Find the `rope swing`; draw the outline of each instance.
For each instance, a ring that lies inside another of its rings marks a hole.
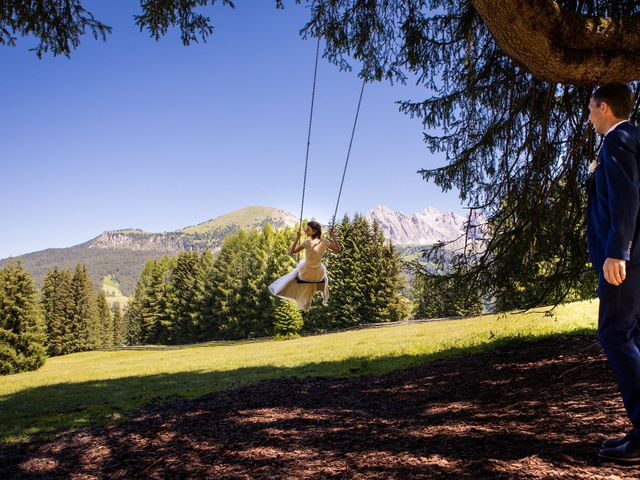
[[[358,102],[351,135],[346,157],[344,168],[340,185],[338,195],[334,212],[332,218],[331,222],[330,227],[333,228],[338,209],[348,165],[352,146],[357,124],[365,85],[366,83],[366,79],[363,79]]]
[[[316,51],[313,80],[309,120],[304,172],[303,180],[301,206],[300,211],[299,230],[302,229],[304,207],[307,179],[311,136],[313,117],[315,98],[317,79],[317,75],[320,46],[320,37],[318,37]],[[333,228],[337,214],[349,161],[354,137],[359,116],[360,109],[362,101],[364,89],[366,82],[366,77],[362,83],[349,143],[336,203],[334,211],[329,228]]]
[[[304,173],[303,181],[301,207],[300,210],[299,231],[302,229],[303,214],[308,166],[312,126],[315,98],[317,73],[320,45],[320,38],[318,35],[316,50],[315,63],[314,70],[312,91],[310,111],[308,126],[308,133],[306,149]]]

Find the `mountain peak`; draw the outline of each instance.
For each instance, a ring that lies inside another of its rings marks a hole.
[[[383,205],[379,205],[364,215],[370,221],[376,221],[387,238],[395,245],[407,246],[430,245],[441,241],[446,242],[453,241],[464,235],[466,218],[453,212],[444,212],[432,207],[428,207],[418,213],[407,213],[391,209]]]
[[[271,207],[257,206],[248,206],[219,216],[196,225],[187,227],[180,231],[187,234],[198,233],[204,233],[212,231],[224,229],[232,226],[245,229],[259,228],[267,222],[276,228],[280,228],[286,226],[295,226],[298,220],[290,213],[285,210]]]

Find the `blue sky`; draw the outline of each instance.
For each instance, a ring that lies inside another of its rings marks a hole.
[[[0,96],[3,104],[0,119],[0,216],[2,224],[0,259],[47,248],[71,246],[93,238],[106,230],[134,227],[156,232],[177,230],[249,205],[271,206],[299,213],[315,45],[314,40],[302,40],[298,32],[309,16],[306,8],[288,1],[286,10],[276,10],[273,2],[238,2],[235,10],[219,7],[208,9],[216,29],[207,42],[184,47],[175,30],[157,42],[137,30],[132,17],[138,8],[137,2],[92,1],[85,4],[101,20],[114,28],[106,43],[87,36],[70,58],[46,56],[40,61],[29,49],[34,42],[19,38],[16,48],[0,47]],[[439,188],[422,180],[416,170],[443,165],[444,154],[431,155],[422,141],[421,123],[398,112],[397,99],[423,99],[428,93],[421,86],[378,83],[366,87],[339,214],[363,212],[380,204],[410,213],[429,207],[462,212],[456,192],[442,193]],[[333,212],[360,86],[359,77],[320,60],[305,212],[325,222]]]

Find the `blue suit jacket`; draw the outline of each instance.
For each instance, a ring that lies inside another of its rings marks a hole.
[[[640,265],[640,129],[627,121],[619,125],[605,136],[599,155],[600,162],[595,171],[589,187],[587,214],[587,241],[590,259],[596,271],[601,271],[606,258],[622,259]]]

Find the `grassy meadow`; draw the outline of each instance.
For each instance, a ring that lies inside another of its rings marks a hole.
[[[594,332],[597,320],[597,301],[585,301],[558,307],[552,317],[539,312],[486,316],[437,322],[404,324],[305,337],[286,341],[265,340],[167,350],[130,350],[85,352],[50,358],[40,370],[0,377],[0,442],[13,442],[41,436],[50,436],[57,430],[95,422],[104,424],[123,420],[136,409],[150,403],[173,398],[190,398],[263,380],[287,377],[369,375],[410,367],[415,364],[449,356],[479,352],[508,342],[528,340],[555,334]]]
[[[128,297],[123,295],[121,291],[120,284],[109,275],[108,275],[103,278],[101,288],[105,293],[107,301],[111,308],[115,302],[119,303],[122,308],[128,303]]]

